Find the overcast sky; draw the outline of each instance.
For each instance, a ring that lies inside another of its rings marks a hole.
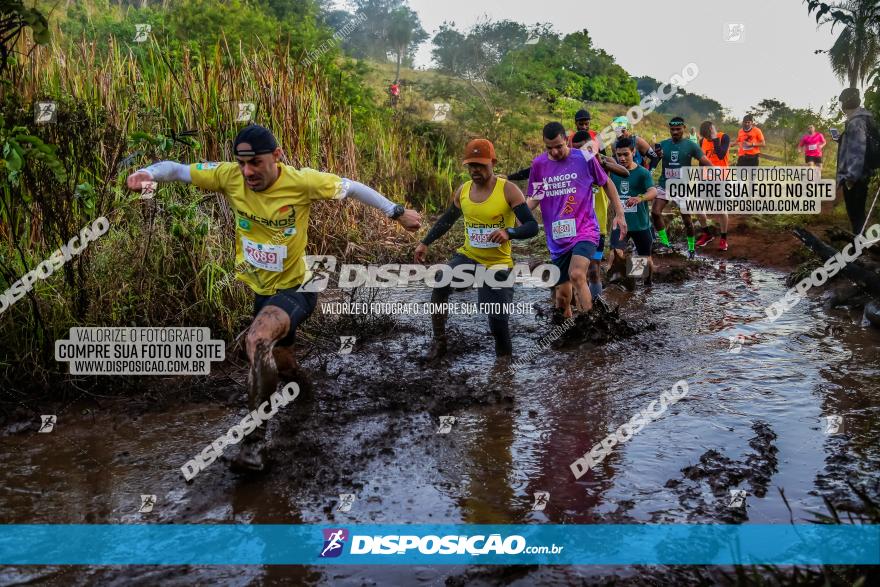
[[[410,6],[419,13],[424,29],[433,36],[443,21],[453,21],[461,31],[484,17],[494,20],[509,19],[528,24],[547,21],[563,34],[586,28],[597,46],[612,54],[620,65],[633,75],[648,75],[664,82],[690,62],[696,63],[701,73],[685,89],[716,99],[737,117],[764,98],[776,98],[796,107],[823,106],[843,88],[831,72],[826,54],[813,54],[814,49],[828,49],[834,40],[828,25],[817,31],[814,16],[808,15],[802,0],[737,0],[733,2],[668,0],[621,0],[600,2],[593,0],[550,0],[546,2],[513,0],[409,0]],[[730,42],[725,39],[728,24],[744,24],[743,42]],[[417,66],[431,66],[429,40],[421,47],[416,60]]]

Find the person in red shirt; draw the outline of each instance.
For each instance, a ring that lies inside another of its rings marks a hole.
[[[392,107],[396,107],[399,97],[400,91],[399,80],[395,80],[389,88],[389,92],[391,100]]]
[[[759,166],[759,160],[762,147],[766,146],[765,140],[762,132],[754,124],[753,116],[749,114],[743,118],[742,127],[738,133],[737,142],[739,149],[737,164],[739,166]]]

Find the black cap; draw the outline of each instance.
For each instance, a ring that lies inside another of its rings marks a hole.
[[[247,126],[238,133],[234,141],[234,154],[241,156],[252,156],[274,152],[278,145],[274,135],[267,128],[254,124]],[[239,150],[238,146],[243,143],[248,143],[251,148],[247,150]]]
[[[842,91],[839,97],[839,101],[843,109],[850,110],[858,108],[861,103],[859,89],[850,87],[852,88],[847,88]]]
[[[589,120],[591,119],[591,115],[590,115],[589,111],[588,111],[584,109],[579,109],[581,110],[578,110],[574,117],[575,121],[584,119]]]

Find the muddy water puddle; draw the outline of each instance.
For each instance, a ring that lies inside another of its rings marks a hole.
[[[263,478],[243,480],[232,475],[222,461],[213,464],[188,485],[180,476],[179,467],[245,415],[243,388],[230,383],[211,401],[176,403],[144,411],[118,400],[68,408],[51,434],[15,433],[0,437],[0,517],[3,523],[210,523],[318,524],[395,523],[777,523],[802,522],[823,511],[822,494],[839,501],[850,495],[847,480],[880,495],[880,361],[877,332],[860,328],[859,317],[840,309],[826,314],[815,299],[804,301],[773,324],[764,319],[764,308],[785,294],[784,275],[733,263],[714,263],[686,283],[658,283],[650,292],[609,290],[606,296],[628,322],[656,326],[604,345],[568,346],[540,353],[515,375],[495,367],[493,345],[484,317],[459,315],[450,317],[450,355],[436,367],[418,361],[429,341],[428,317],[403,317],[383,338],[359,342],[350,355],[327,354],[309,359],[317,399],[311,404],[296,400],[272,421],[273,468]],[[47,583],[189,584],[211,582],[246,585],[278,582],[360,584],[443,584],[448,578],[472,578],[473,569],[446,566],[389,568],[197,567],[18,568],[0,571],[0,584],[33,579]],[[576,480],[569,465],[679,381],[687,382],[688,394],[611,453],[594,469]],[[494,579],[529,584],[541,579],[564,583],[608,570],[528,568]],[[517,314],[511,319],[515,350],[522,356],[552,327],[546,319]],[[547,305],[545,290],[517,289],[516,301]],[[729,508],[730,490],[745,490],[746,509]],[[536,490],[551,493],[545,511],[531,511]],[[428,301],[427,291],[410,293],[392,292],[389,299]],[[340,494],[356,495],[350,512],[336,512]],[[152,513],[139,513],[143,493],[157,495]],[[447,434],[437,434],[441,415],[457,418]],[[840,432],[829,435],[827,416],[842,416]],[[460,294],[451,301],[477,302],[475,294]],[[167,390],[170,397],[187,381],[175,381]],[[783,487],[791,513],[778,490]]]

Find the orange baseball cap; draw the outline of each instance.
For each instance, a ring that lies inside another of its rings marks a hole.
[[[477,163],[485,165],[493,164],[497,163],[493,144],[488,139],[473,139],[466,144],[463,164],[473,163]]]

